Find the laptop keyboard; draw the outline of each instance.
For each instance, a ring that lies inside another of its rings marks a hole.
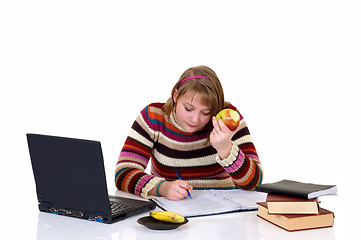
[[[119,204],[115,202],[110,201],[111,210],[112,214],[118,214],[124,211],[125,211],[129,210],[134,209],[134,208],[135,207],[122,204]]]

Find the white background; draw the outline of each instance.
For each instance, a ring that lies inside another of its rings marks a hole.
[[[192,66],[207,65],[217,73],[223,85],[226,99],[238,107],[247,122],[264,169],[264,183],[286,179],[325,184],[337,184],[340,194],[324,204],[336,213],[336,225],[348,220],[349,216],[337,202],[341,199],[355,198],[358,181],[360,154],[360,109],[361,23],[361,4],[357,1],[194,1],[80,1],[13,1],[0,2],[0,78],[1,130],[0,147],[2,206],[6,208],[1,221],[14,222],[16,210],[6,210],[24,201],[18,195],[26,199],[26,207],[19,209],[24,212],[37,210],[37,199],[25,134],[29,132],[97,140],[102,143],[109,188],[113,188],[114,169],[119,153],[133,121],[140,110],[150,102],[166,102],[173,86],[183,71]],[[31,238],[35,236],[34,222],[33,215],[26,233]]]

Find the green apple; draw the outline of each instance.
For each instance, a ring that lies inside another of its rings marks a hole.
[[[238,127],[240,120],[240,116],[238,112],[234,110],[230,109],[223,109],[216,115],[216,119],[221,119],[230,130],[233,131]]]

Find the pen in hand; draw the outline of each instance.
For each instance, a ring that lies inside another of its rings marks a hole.
[[[181,177],[180,172],[179,174],[178,170],[175,171],[179,179],[179,180],[183,180]],[[188,190],[186,188],[187,193],[190,199],[191,198],[192,200],[192,197]]]

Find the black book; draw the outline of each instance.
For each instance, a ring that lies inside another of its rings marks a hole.
[[[277,194],[290,196],[307,199],[311,199],[316,198],[320,196],[327,195],[333,195],[337,194],[337,189],[336,185],[325,185],[309,183],[304,183],[295,181],[287,180],[282,180],[282,181],[271,183],[262,184],[256,187],[255,190],[261,192]]]

